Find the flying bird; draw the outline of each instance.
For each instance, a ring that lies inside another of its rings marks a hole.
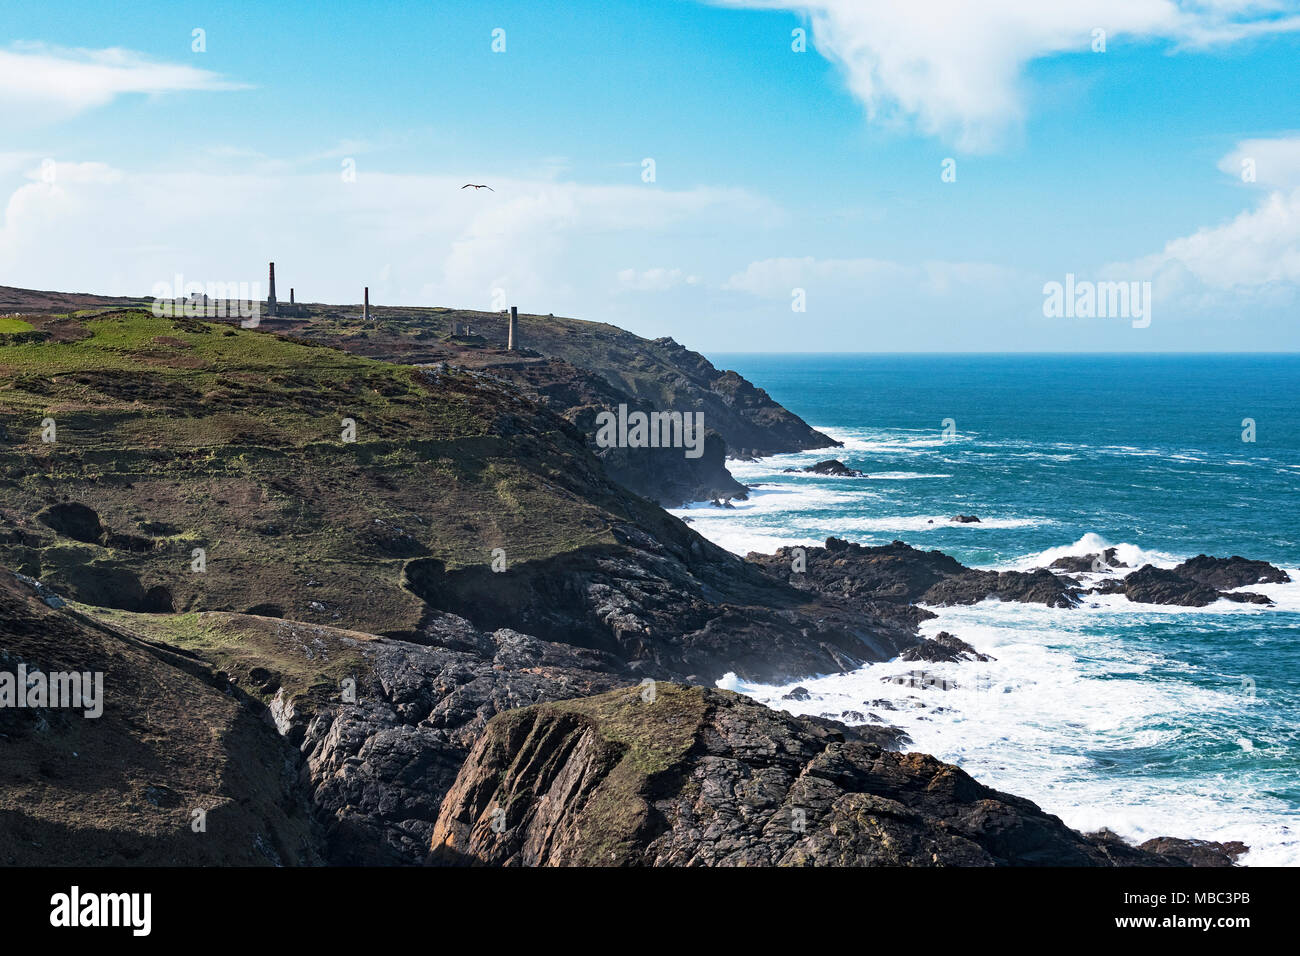
[[[496,191],[492,187],[484,185],[466,184],[460,188],[475,188],[476,190],[488,187],[489,191]]]

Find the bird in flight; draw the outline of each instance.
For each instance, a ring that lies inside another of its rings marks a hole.
[[[496,191],[492,187],[484,185],[466,184],[460,188],[475,188],[476,190],[488,187],[489,191]]]

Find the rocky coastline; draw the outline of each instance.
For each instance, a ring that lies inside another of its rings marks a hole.
[[[1079,834],[1029,801],[984,787],[955,766],[912,752],[900,730],[867,715],[843,715],[855,725],[774,711],[712,686],[727,673],[752,682],[785,682],[882,661],[980,661],[986,656],[957,634],[919,635],[932,607],[997,599],[1068,609],[1103,597],[1198,606],[1218,600],[1268,601],[1249,587],[1288,579],[1265,562],[1200,556],[1168,570],[1147,566],[1107,581],[1115,554],[1091,555],[1028,571],[984,571],[898,541],[874,548],[831,537],[820,547],[738,557],[707,541],[655,501],[740,496],[724,458],[834,445],[745,380],[676,345],[586,323],[535,324],[528,354],[485,353],[437,331],[448,316],[394,315],[360,331],[340,320],[257,332],[115,308],[91,317],[31,316],[39,343],[0,348],[13,373],[0,440],[0,648],[6,662],[47,669],[94,665],[109,688],[102,722],[75,722],[48,705],[0,712],[0,742],[21,769],[0,784],[0,859],[37,864],[53,846],[67,863],[362,865],[1229,865],[1245,848],[1168,838],[1133,848],[1112,834]],[[706,453],[690,467],[592,448],[589,417],[609,402],[667,408],[682,400],[716,411]],[[64,408],[66,446],[51,450],[37,438],[43,408]],[[361,436],[341,443],[332,429],[345,409]],[[98,370],[100,336],[114,343],[115,372]],[[196,809],[219,823],[200,837],[189,826]],[[853,472],[831,458],[817,474]]]

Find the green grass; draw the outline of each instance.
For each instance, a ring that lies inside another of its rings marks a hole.
[[[30,331],[34,328],[30,323],[16,318],[0,317],[0,334],[10,334]]]
[[[287,700],[309,708],[329,700],[337,700],[343,679],[348,678],[359,680],[370,668],[361,650],[370,635],[284,620],[276,620],[219,612],[168,614],[144,614],[73,604],[77,610],[120,629],[197,655],[212,669],[233,676],[242,688],[267,704],[281,687]]]
[[[286,616],[363,631],[409,633],[424,612],[422,602],[402,586],[404,564],[412,557],[434,557],[451,568],[489,563],[491,547],[506,547],[510,563],[550,557],[610,539],[610,524],[627,518],[627,499],[601,480],[580,440],[563,432],[555,420],[466,373],[445,373],[434,382],[415,369],[227,324],[155,316],[144,310],[121,310],[78,319],[85,337],[0,344],[0,415],[9,439],[0,443],[0,514],[16,515],[22,535],[7,535],[0,520],[0,563],[42,573],[75,597],[91,561],[127,570],[147,588],[165,587],[179,610],[240,610],[272,604]],[[139,553],[69,543],[30,518],[59,499],[94,507],[106,528],[153,540],[152,549]],[[208,549],[208,572],[189,573],[191,549]],[[356,420],[356,442],[341,441],[343,418]],[[57,442],[41,441],[45,419],[56,422]]]

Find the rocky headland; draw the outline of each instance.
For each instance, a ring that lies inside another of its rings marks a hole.
[[[499,317],[474,313],[475,338],[452,334],[467,312],[392,310],[364,327],[339,310],[259,329],[155,315],[121,302],[73,315],[69,298],[27,294],[31,332],[0,339],[0,653],[14,666],[103,671],[104,716],[95,722],[47,707],[0,712],[0,745],[20,769],[0,784],[0,856],[8,862],[286,864],[1223,864],[1235,849],[1173,840],[1138,849],[1110,835],[1078,835],[1028,801],[991,790],[934,757],[900,752],[907,740],[887,724],[795,718],[709,686],[725,674],[772,683],[893,659],[979,662],[984,656],[956,635],[919,636],[927,604],[970,604],[989,598],[1071,608],[1090,593],[1067,568],[994,573],[898,542],[875,549],[832,538],[823,547],[740,558],[713,545],[654,503],[710,489],[710,497],[736,497],[724,458],[833,444],[744,380],[667,339],[648,341],[599,324],[526,316],[524,355],[492,347]],[[590,419],[614,401],[644,408],[703,406],[713,437],[690,467],[593,448]],[[1116,579],[1131,599],[1200,600],[1286,577],[1262,562],[1198,557],[1166,573]],[[190,826],[196,809],[210,821],[201,838]]]

